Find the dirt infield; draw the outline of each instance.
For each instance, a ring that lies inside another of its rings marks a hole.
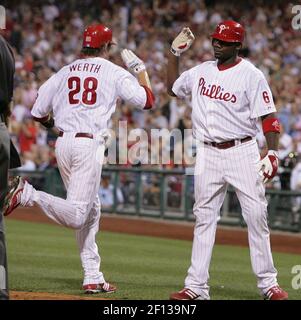
[[[192,241],[193,235],[193,223],[183,222],[172,222],[164,220],[152,219],[148,219],[118,215],[103,215],[101,219],[101,230],[131,234],[159,237]],[[276,232],[271,232],[271,243],[273,252],[281,252],[286,253],[301,254],[301,234],[295,234]],[[243,246],[248,246],[247,230],[239,228],[218,227],[216,238],[216,244]],[[86,300],[91,298],[85,297],[47,293],[29,292],[11,292],[11,300]],[[39,208],[36,207],[32,208],[19,208],[10,216],[6,219],[15,219],[19,220],[37,222],[55,224],[41,212]]]
[[[61,294],[42,292],[34,292],[14,291],[10,291],[10,300],[91,300],[91,297],[88,296],[86,297],[77,296],[73,295]],[[93,300],[109,300],[107,299],[101,298],[93,296]]]

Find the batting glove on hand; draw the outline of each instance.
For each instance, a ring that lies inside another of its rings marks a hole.
[[[127,68],[132,70],[133,72],[137,74],[141,72],[142,71],[146,70],[146,68],[144,62],[134,54],[131,50],[125,49],[121,51],[121,56],[123,60],[123,61],[127,67]]]
[[[195,38],[193,34],[189,28],[188,27],[184,27],[178,36],[173,40],[171,48],[171,52],[176,56],[181,56],[179,55],[189,49]]]
[[[260,171],[262,172],[263,178],[263,182],[265,183],[267,182],[275,176],[277,172],[279,163],[278,154],[277,152],[273,150],[269,150],[267,154],[260,162]]]

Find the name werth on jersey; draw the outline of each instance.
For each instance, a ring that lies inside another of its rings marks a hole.
[[[88,72],[99,73],[101,66],[100,64],[88,63],[78,63],[76,64],[70,65],[69,68],[70,72],[75,71],[84,71]]]
[[[238,100],[237,99],[235,95],[228,92],[223,92],[224,90],[225,89],[220,86],[212,85],[208,85],[208,87],[207,88],[205,80],[202,76],[199,81],[199,85],[200,95],[203,95],[213,99],[223,100],[228,102],[229,101],[233,103],[234,103]]]

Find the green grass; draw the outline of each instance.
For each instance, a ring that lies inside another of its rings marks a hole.
[[[97,239],[102,259],[101,265],[107,281],[110,281],[118,286],[118,292],[112,295],[100,295],[105,297],[117,299],[142,300],[168,299],[170,293],[182,288],[185,276],[190,263],[191,242],[105,232],[100,232]],[[11,290],[48,292],[81,295],[82,273],[78,250],[76,245],[74,231],[60,226],[11,220],[6,220],[6,234],[8,251],[9,271],[9,282]],[[247,248],[216,245],[213,254],[210,273],[211,299],[260,299],[256,286],[256,279],[251,270],[249,252]],[[292,275],[291,270],[294,265],[301,265],[301,256],[297,255],[274,253],[274,261],[279,273],[278,281],[289,293],[291,299],[301,299],[301,290],[294,290],[291,285]]]

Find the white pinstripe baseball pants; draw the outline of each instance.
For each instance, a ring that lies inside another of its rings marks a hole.
[[[220,209],[224,200],[228,183],[234,187],[242,209],[242,214],[248,226],[248,235],[252,267],[257,279],[257,286],[262,294],[277,283],[277,272],[274,266],[271,252],[269,232],[267,221],[267,202],[265,196],[265,189],[258,171],[260,157],[256,141],[252,140],[227,149],[219,149],[206,145],[197,153],[195,179],[195,202],[193,211],[196,218],[192,251],[191,264],[185,282],[185,287],[190,289],[199,294],[205,299],[209,299],[209,288],[208,284],[210,263]]]
[[[48,217],[59,224],[76,229],[76,237],[79,249],[84,275],[83,285],[101,283],[105,282],[103,274],[99,269],[101,260],[95,238],[99,228],[100,212],[100,202],[98,197],[104,148],[103,143],[98,139],[80,138],[76,138],[74,133],[65,133],[63,137],[58,138],[56,144],[56,156],[61,176],[67,191],[67,196],[66,200],[34,189],[30,184],[26,183],[21,200],[21,204],[29,206],[37,203]]]

